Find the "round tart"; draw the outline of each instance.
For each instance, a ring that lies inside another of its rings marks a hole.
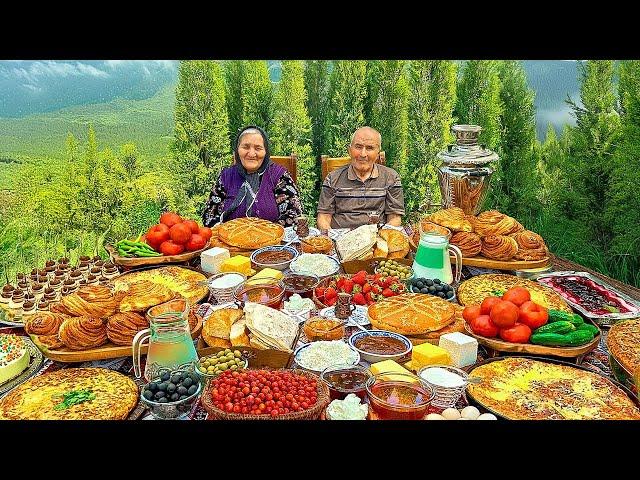
[[[633,374],[640,366],[640,319],[632,319],[619,322],[612,326],[607,337],[607,346],[610,353],[629,373]]]
[[[408,293],[384,299],[370,306],[368,310],[368,315],[372,325],[378,329],[409,335],[418,335],[442,329],[455,321],[455,308],[452,303],[431,295]]]
[[[224,223],[220,226],[219,233],[221,239],[227,244],[246,249],[255,249],[267,246],[279,244],[284,236],[284,229],[281,225],[257,218],[251,217],[235,219]]]

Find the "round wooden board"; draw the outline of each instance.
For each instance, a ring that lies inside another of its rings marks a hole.
[[[65,363],[70,363],[110,359],[122,357],[132,356],[132,347],[128,346],[117,346],[110,342],[107,344],[97,348],[85,350],[71,350],[67,348],[51,350],[39,343],[35,335],[31,335],[31,339],[48,359]],[[195,327],[191,332],[191,337],[194,339],[198,338],[202,330],[203,322],[202,317],[198,316],[198,322]],[[148,349],[148,344],[145,344],[141,349],[142,354],[146,354]]]
[[[199,256],[204,251],[209,248],[211,241],[209,241],[203,248],[195,251],[183,253],[178,255],[164,255],[156,257],[124,257],[120,256],[112,245],[106,245],[104,248],[109,254],[111,260],[114,264],[126,267],[151,266],[160,265],[171,263],[176,263],[187,262]]]
[[[596,348],[600,342],[601,336],[600,330],[593,340],[586,344],[573,347],[554,347],[542,345],[515,343],[504,341],[498,338],[489,338],[477,335],[472,330],[469,325],[465,322],[465,329],[467,334],[473,337],[482,345],[497,352],[516,353],[571,358],[578,357],[587,353]]]
[[[519,270],[539,268],[547,267],[551,264],[551,260],[549,256],[537,261],[522,261],[518,260],[502,261],[489,259],[481,256],[471,257],[462,257],[462,265],[491,269],[506,270]],[[451,263],[455,263],[455,257],[451,255],[450,259]]]

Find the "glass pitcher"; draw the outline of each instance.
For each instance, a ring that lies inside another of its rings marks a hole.
[[[451,267],[450,254],[452,253],[455,258],[455,284],[460,281],[462,262],[462,253],[459,248],[454,245],[449,245],[449,241],[450,235],[445,235],[438,231],[423,229],[421,222],[420,227],[420,240],[412,267],[416,278],[438,279],[443,282],[451,285],[454,279]]]
[[[160,371],[165,370],[189,369],[194,371],[198,358],[191,335],[188,320],[190,305],[185,299],[177,299],[148,309],[146,316],[151,327],[137,333],[133,340],[133,356],[134,372],[137,379],[141,377],[141,369],[140,360],[143,344],[148,338],[149,344],[144,376],[148,382],[158,377]]]

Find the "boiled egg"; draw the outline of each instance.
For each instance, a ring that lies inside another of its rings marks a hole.
[[[478,420],[497,420],[497,417],[494,415],[490,413],[485,413],[480,415],[479,414]]]
[[[480,416],[480,412],[479,411],[476,407],[472,406],[468,406],[464,408],[463,408],[461,412],[461,417],[467,419],[472,420],[476,420]]]
[[[456,420],[460,418],[461,417],[460,413],[457,409],[453,408],[447,408],[441,413],[442,417],[443,417],[448,420]]]
[[[435,413],[431,413],[426,416],[426,420],[444,420],[444,418],[442,415]]]

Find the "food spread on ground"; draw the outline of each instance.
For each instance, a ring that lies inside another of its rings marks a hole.
[[[468,392],[481,405],[499,415],[509,419],[530,420],[576,419],[640,420],[640,410],[624,391],[610,380],[590,371],[564,365],[545,362],[519,357],[509,357],[504,359],[490,362],[472,369],[468,375],[481,378],[481,383],[469,385]]]

